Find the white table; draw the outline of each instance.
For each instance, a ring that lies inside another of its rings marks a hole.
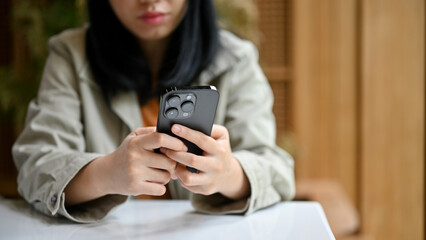
[[[76,224],[65,219],[49,217],[38,213],[22,200],[16,201],[0,199],[0,239],[59,239],[63,240],[70,239],[112,239],[116,240],[129,239],[212,239],[218,240],[233,239],[312,239],[320,240],[325,239],[335,239],[332,233],[320,204],[313,202],[290,202],[280,203],[273,206],[256,212],[249,216],[221,215],[207,215],[195,213],[189,201],[169,200],[131,200],[115,209],[101,223],[89,224]]]

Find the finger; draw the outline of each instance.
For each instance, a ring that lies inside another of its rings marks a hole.
[[[130,133],[129,136],[135,136],[147,134],[152,133],[156,131],[156,127],[144,127],[142,128],[137,128]]]
[[[189,191],[193,193],[205,195],[210,195],[216,192],[214,191],[213,191],[211,187],[205,186],[188,186],[181,182],[180,181],[181,186],[188,190]]]
[[[164,155],[165,155],[169,158],[179,163],[199,170],[204,172],[211,168],[210,166],[212,161],[206,161],[207,158],[203,156],[199,156],[188,152],[176,151],[171,150],[167,149],[163,149],[162,151]]]
[[[178,124],[174,124],[172,127],[172,132],[176,135],[185,139],[193,143],[206,152],[211,153],[215,152],[215,140],[201,132],[193,130],[184,126]]]
[[[163,184],[161,184],[150,182],[143,181],[139,186],[139,189],[133,194],[131,195],[148,195],[159,196],[164,195],[167,189],[166,188]]]
[[[178,179],[178,177],[176,173],[176,170],[177,168],[180,164],[176,162],[175,169],[174,168],[173,172],[170,172],[171,176],[171,179],[176,180]]]
[[[229,138],[229,133],[226,127],[220,125],[214,124],[212,128],[211,136],[212,138],[218,140],[216,139]]]
[[[167,184],[170,180],[170,173],[159,169],[149,168],[147,168],[144,175],[146,176],[142,177],[147,181],[155,183],[158,183],[163,185]]]
[[[151,133],[156,132],[156,127],[145,127],[141,128],[138,128],[133,131],[134,133],[135,131],[136,135],[142,135]]]
[[[181,183],[188,187],[198,186],[209,185],[211,184],[211,180],[208,175],[202,172],[196,174],[192,173],[186,169],[186,167],[182,165],[179,165],[176,170],[176,174],[179,179]]]
[[[139,136],[136,137],[137,144],[146,150],[153,150],[162,147],[170,149],[177,151],[187,151],[187,148],[183,142],[177,138],[163,133],[154,132],[152,133]]]
[[[167,170],[170,174],[174,175],[175,170],[177,162],[171,159],[165,155],[152,152],[148,152],[147,154],[146,152],[146,159],[148,159],[144,162],[140,161],[142,162],[140,163],[148,167],[153,168]]]

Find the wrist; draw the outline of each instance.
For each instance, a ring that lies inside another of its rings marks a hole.
[[[96,195],[102,196],[113,193],[113,191],[111,187],[110,180],[111,179],[106,176],[109,176],[109,168],[110,170],[109,164],[109,160],[111,157],[110,155],[107,155],[96,158],[87,166],[90,167],[90,173],[89,173],[91,177],[92,189],[94,189],[96,193]]]
[[[228,184],[223,184],[228,187],[227,188],[220,192],[224,196],[234,200],[237,200],[245,198],[249,196],[250,194],[250,184],[248,179],[243,169],[238,160],[233,157],[231,166],[232,165],[230,173],[230,177],[227,181]]]
[[[85,202],[107,195],[108,191],[104,175],[104,171],[105,163],[104,157],[100,157],[95,159],[90,162],[79,171],[68,184],[64,190],[66,197],[66,205],[69,206],[79,204]]]

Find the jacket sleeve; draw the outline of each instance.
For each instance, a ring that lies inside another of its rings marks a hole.
[[[109,195],[93,201],[70,208],[65,207],[65,198],[64,189],[76,174],[87,164],[101,155],[97,153],[87,153],[84,135],[84,126],[82,121],[78,82],[78,73],[73,64],[70,50],[64,42],[57,38],[52,38],[49,42],[50,53],[44,71],[37,98],[30,103],[28,109],[25,128],[13,146],[12,152],[16,166],[19,172],[18,177],[18,190],[21,195],[38,210],[48,215],[55,216],[61,215],[77,222],[93,222],[101,219],[115,206],[125,201],[128,197],[117,195]]]
[[[259,209],[264,208],[280,201],[293,199],[295,193],[294,178],[294,161],[289,154],[277,146],[275,142],[276,134],[275,118],[272,111],[273,101],[273,94],[269,84],[258,63],[258,56],[256,48],[252,44],[248,44],[244,55],[222,81],[228,81],[225,96],[227,103],[224,124],[229,131],[232,150],[234,156],[240,163],[251,185],[251,194],[249,198],[237,201],[232,201],[219,194],[205,196],[196,194],[192,195],[192,203],[197,210],[208,213],[222,213],[249,214]]]

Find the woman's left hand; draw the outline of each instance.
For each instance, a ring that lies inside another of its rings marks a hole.
[[[210,195],[218,192],[227,197],[235,200],[247,197],[250,193],[250,184],[238,160],[233,157],[229,140],[229,133],[225,127],[218,125],[214,125],[212,130],[211,137],[204,134],[181,125],[175,124],[172,128],[172,132],[176,135],[185,139],[193,143],[205,152],[200,156],[187,152],[170,150],[162,148],[161,151],[170,158],[178,162],[175,172],[183,187],[194,193],[206,195]],[[198,173],[193,173],[187,170],[185,166],[189,166],[198,170]]]

